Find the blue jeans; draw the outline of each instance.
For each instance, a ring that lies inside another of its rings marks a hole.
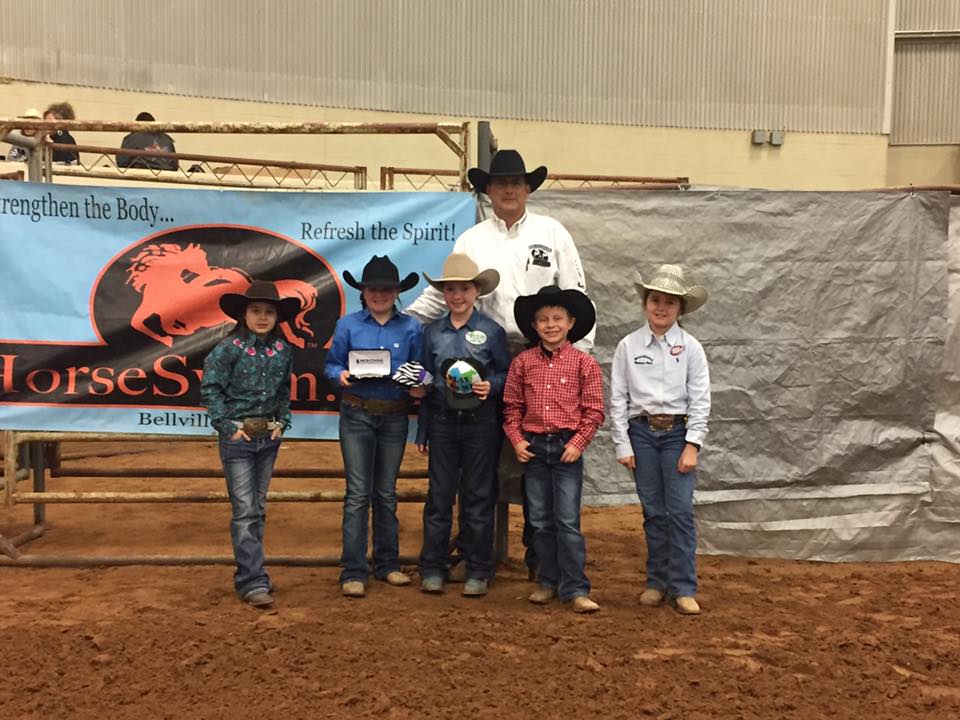
[[[269,590],[271,586],[269,577],[264,568],[264,554],[263,543],[266,497],[280,445],[280,439],[272,440],[268,435],[250,440],[220,440],[219,449],[232,509],[231,528],[231,538],[236,566],[234,581],[236,591],[241,598],[245,597],[255,590]]]
[[[540,586],[555,589],[563,602],[590,593],[590,583],[584,572],[586,557],[585,541],[580,530],[580,513],[583,465],[582,457],[572,464],[559,462],[565,445],[574,434],[571,430],[553,434],[524,434],[530,443],[529,450],[535,456],[527,463],[525,478],[530,522],[534,529],[534,547],[539,565],[538,579]]]
[[[367,558],[368,521],[371,504],[373,508],[373,568],[375,577],[382,579],[391,572],[400,569],[399,559],[396,480],[406,445],[409,420],[405,413],[371,414],[359,407],[343,404],[340,410],[339,433],[346,480],[342,527],[341,583],[354,580],[366,581],[369,573]]]
[[[494,508],[496,496],[496,474],[501,438],[497,411],[492,408],[484,408],[476,413],[444,412],[433,417],[429,430],[429,490],[423,513],[424,531],[420,563],[422,576],[446,576],[448,564],[453,505],[458,492],[460,496],[459,529],[457,546],[467,565],[468,578],[491,579],[494,570],[493,551]]]
[[[645,533],[648,551],[646,587],[665,591],[676,597],[695,595],[698,586],[695,567],[696,535],[693,508],[693,493],[696,477],[695,472],[680,473],[676,467],[685,445],[686,426],[682,423],[667,431],[655,431],[639,420],[630,420],[628,432],[636,461],[635,478],[637,491],[643,507]]]

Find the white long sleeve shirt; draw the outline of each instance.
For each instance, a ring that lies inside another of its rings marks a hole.
[[[612,363],[610,410],[611,430],[618,458],[635,455],[628,436],[629,419],[642,415],[670,414],[688,416],[685,440],[702,446],[708,432],[707,424],[711,401],[708,363],[701,343],[675,323],[661,338],[657,338],[646,325],[623,338],[617,346]]]
[[[488,218],[462,233],[455,243],[452,252],[467,254],[481,269],[494,268],[500,273],[500,283],[493,292],[478,299],[476,307],[504,327],[509,341],[519,342],[524,339],[514,320],[514,302],[519,296],[536,294],[541,287],[554,284],[564,289],[575,289],[586,292],[583,270],[577,250],[569,232],[556,219],[528,212],[510,228],[498,216]],[[442,294],[430,285],[405,311],[425,323],[442,316],[447,310]],[[588,352],[593,346],[595,328],[575,346]]]

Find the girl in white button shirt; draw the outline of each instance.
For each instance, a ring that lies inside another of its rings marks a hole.
[[[697,583],[695,563],[696,539],[693,510],[693,494],[698,453],[706,436],[710,404],[710,386],[708,365],[701,343],[680,326],[680,317],[701,307],[707,299],[706,289],[687,280],[682,266],[662,264],[647,283],[638,273],[635,286],[642,297],[647,323],[621,340],[614,354],[611,384],[610,419],[618,462],[633,471],[644,514],[644,528],[648,550],[646,590],[641,594],[640,603],[655,607],[669,596],[680,614],[699,614],[700,608],[696,600]]]

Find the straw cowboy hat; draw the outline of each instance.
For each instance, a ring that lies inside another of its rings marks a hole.
[[[419,283],[419,275],[414,272],[410,273],[401,281],[399,277],[399,271],[397,267],[385,254],[384,256],[373,256],[363,269],[361,280],[357,281],[349,271],[343,271],[344,280],[352,287],[361,290],[368,286],[381,287],[395,287],[401,292],[405,292]]]
[[[479,168],[472,168],[468,170],[468,178],[477,192],[485,193],[490,180],[495,177],[514,177],[523,176],[530,188],[530,192],[534,192],[544,181],[547,175],[547,168],[543,165],[528,173],[522,157],[516,150],[505,149],[497,152],[491,160],[489,173]]]
[[[34,108],[29,108],[24,113],[19,116],[18,115],[19,119],[42,119],[42,115],[38,110]]]
[[[700,285],[694,284],[685,277],[684,269],[680,265],[665,264],[658,267],[649,281],[645,283],[639,271],[636,274],[635,284],[638,292],[642,296],[644,291],[655,290],[668,294],[678,296],[684,299],[684,312],[688,314],[698,309],[706,302],[708,295],[707,290]]]
[[[527,339],[534,343],[538,343],[540,339],[533,325],[536,312],[542,307],[557,306],[565,308],[576,321],[568,336],[569,343],[574,343],[586,336],[594,326],[596,321],[596,311],[592,302],[584,293],[574,289],[562,290],[555,284],[541,288],[535,295],[519,296],[514,304],[514,316],[518,327]]]
[[[494,269],[487,269],[481,272],[476,264],[468,255],[459,253],[451,253],[444,264],[442,277],[432,278],[424,271],[423,276],[431,286],[442,292],[444,282],[471,282],[477,287],[478,295],[482,296],[490,293],[498,286],[500,278],[499,272]]]
[[[301,309],[300,301],[295,298],[280,298],[279,294],[274,283],[269,281],[254,281],[244,294],[228,293],[220,297],[219,304],[220,308],[225,314],[241,323],[247,307],[253,301],[272,303],[277,309],[277,322],[283,322],[294,317]]]

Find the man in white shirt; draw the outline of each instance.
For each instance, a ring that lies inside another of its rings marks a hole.
[[[501,279],[495,291],[479,299],[476,307],[504,327],[514,355],[526,346],[526,340],[514,321],[513,307],[516,297],[535,294],[544,286],[557,285],[562,289],[575,289],[586,292],[583,269],[576,247],[569,232],[556,219],[526,211],[527,198],[546,180],[547,168],[541,166],[528,173],[522,158],[516,150],[500,150],[492,159],[489,173],[475,167],[468,170],[468,176],[476,191],[487,194],[495,214],[462,233],[455,242],[452,252],[466,254],[480,267],[497,269]],[[425,323],[444,315],[446,310],[442,294],[428,286],[418,299],[405,310]],[[577,344],[578,349],[588,351],[592,348],[595,330]]]
[[[580,258],[570,233],[556,219],[526,211],[527,198],[546,180],[547,168],[543,165],[528,173],[521,155],[515,150],[506,149],[498,151],[491,160],[489,173],[475,167],[468,170],[468,177],[476,191],[488,195],[495,215],[464,231],[455,242],[452,252],[466,254],[480,267],[497,269],[501,280],[494,291],[478,299],[477,308],[505,328],[511,353],[514,357],[529,344],[514,320],[514,302],[518,297],[534,295],[544,286],[557,285],[562,289],[576,289],[586,293],[585,279]],[[447,310],[442,293],[428,286],[418,299],[405,310],[426,324],[443,315]],[[537,563],[532,547],[533,528],[527,521],[528,513],[525,489],[521,478],[520,493],[523,497],[525,562],[533,579]],[[594,345],[595,327],[575,346],[588,353]],[[501,496],[517,496],[516,488],[502,488],[508,472],[501,475]]]

